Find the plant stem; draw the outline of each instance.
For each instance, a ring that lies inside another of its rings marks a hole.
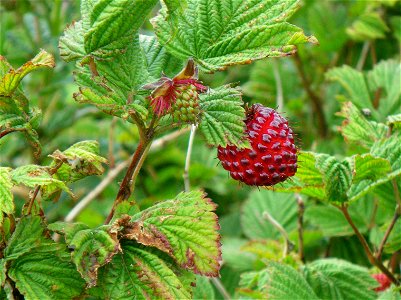
[[[32,211],[33,204],[37,196],[40,189],[40,186],[37,186],[34,191],[34,193],[28,205],[27,211],[27,215],[30,215],[31,213],[31,209]]]
[[[298,53],[295,53],[293,56],[298,73],[300,76],[302,84],[310,99],[312,104],[312,107],[317,116],[319,135],[322,137],[327,137],[328,130],[322,106],[322,99],[312,90],[310,81],[307,77],[305,71],[303,67],[302,61]]]
[[[296,196],[298,207],[298,253],[301,260],[301,261],[305,262],[304,252],[303,235],[303,219],[305,208],[305,206],[302,197],[298,194],[296,194]]]
[[[272,217],[268,211],[264,211],[263,214],[263,218],[269,221],[281,234],[284,238],[285,240],[285,244],[283,253],[283,257],[286,257],[293,248],[294,246],[292,242],[290,241],[287,233],[280,223],[279,223]]]
[[[145,140],[140,140],[136,150],[122,182],[119,189],[118,193],[112,207],[111,211],[106,219],[105,224],[108,224],[111,220],[114,214],[117,205],[123,201],[129,198],[131,194],[131,186],[130,182],[132,181],[135,170],[141,161],[143,162],[142,157],[144,154],[149,143],[150,145],[150,140],[146,138]]]
[[[356,69],[359,71],[361,71],[362,70],[364,65],[366,61],[367,56],[369,52],[369,49],[371,45],[369,41],[365,41],[362,49],[361,54],[357,63]]]
[[[382,254],[384,247],[384,246],[394,227],[396,222],[400,216],[399,211],[397,206],[396,211],[390,224],[385,233],[383,238],[381,242],[378,250],[376,255],[376,259],[379,260],[381,259]]]
[[[116,116],[115,118],[114,116],[111,121],[109,133],[108,148],[108,156],[110,168],[114,168],[115,166],[115,160],[113,152],[114,140],[114,133],[117,120]]]
[[[279,70],[279,67],[277,59],[272,59],[274,75],[276,86],[276,105],[279,112],[283,112],[284,108],[283,89],[282,82]]]
[[[188,144],[188,149],[187,151],[185,164],[183,177],[184,179],[184,189],[186,192],[190,191],[190,187],[189,172],[190,162],[192,150],[194,139],[196,133],[196,129],[197,129],[196,125],[191,125],[191,131]]]
[[[362,245],[370,263],[380,269],[395,285],[399,286],[399,282],[389,270],[385,267],[381,261],[375,258],[365,238],[364,237],[357,228],[348,212],[348,209],[346,205],[342,204],[341,206],[335,206],[340,209],[347,221],[349,223],[357,237]]]
[[[216,277],[212,277],[211,280],[214,285],[216,288],[220,293],[223,297],[223,299],[228,300],[232,299],[231,298],[229,294],[222,283],[220,279]]]

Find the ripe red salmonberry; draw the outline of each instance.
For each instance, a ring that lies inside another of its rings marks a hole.
[[[294,175],[297,169],[297,148],[295,147],[292,129],[288,127],[288,121],[273,109],[265,107],[260,104],[255,104],[247,111],[246,128],[246,133],[252,149],[242,149],[232,145],[225,147],[218,146],[218,159],[221,161],[223,168],[229,171],[232,178],[243,182],[248,185],[265,186],[270,186],[281,182]]]

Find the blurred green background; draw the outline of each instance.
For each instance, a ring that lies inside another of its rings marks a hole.
[[[388,0],[376,1],[317,1],[306,1],[291,21],[305,30],[307,35],[315,34],[321,46],[302,46],[295,56],[259,61],[250,65],[231,67],[226,71],[213,74],[200,74],[200,79],[207,85],[214,87],[233,82],[242,87],[244,103],[259,103],[276,108],[285,114],[297,135],[298,148],[341,156],[356,153],[360,149],[345,143],[338,129],[343,119],[337,115],[344,92],[340,84],[328,81],[325,75],[328,70],[345,64],[362,71],[371,70],[375,64],[390,59],[400,61],[401,20],[401,2]],[[22,86],[33,106],[39,107],[42,111],[43,118],[38,131],[43,148],[40,164],[50,160],[47,156],[57,149],[64,150],[74,143],[83,140],[94,139],[100,143],[101,154],[116,164],[128,158],[134,151],[138,138],[136,128],[131,124],[102,113],[93,106],[75,103],[72,96],[77,90],[72,72],[74,66],[61,60],[58,49],[58,39],[67,25],[79,18],[79,1],[43,0],[1,0],[0,5],[0,53],[16,68],[35,56],[41,48],[53,54],[56,59],[56,68],[49,70],[42,70],[24,78]],[[195,140],[190,169],[191,187],[202,187],[218,206],[217,212],[220,218],[225,264],[222,269],[222,280],[229,291],[234,291],[239,279],[239,271],[257,267],[254,254],[244,255],[238,250],[250,239],[273,237],[279,238],[278,234],[265,229],[259,236],[257,231],[246,230],[253,217],[250,211],[259,205],[270,205],[288,219],[288,227],[284,226],[291,234],[295,232],[294,222],[296,207],[293,195],[282,195],[291,198],[289,206],[276,208],[269,202],[270,192],[241,185],[231,179],[223,168],[218,166],[216,150],[205,145],[202,135],[198,134]],[[143,208],[161,200],[171,198],[184,189],[183,174],[189,134],[188,132],[162,148],[152,152],[147,158],[138,179],[134,198]],[[306,215],[305,251],[308,259],[320,256],[333,256],[349,259],[356,263],[367,264],[366,259],[359,254],[360,248],[351,232],[331,235],[319,229],[314,225],[320,213],[312,209]],[[77,220],[95,226],[102,224],[111,207],[124,171],[85,209],[78,215]],[[33,162],[31,150],[20,134],[10,134],[0,140],[0,165],[15,167]],[[64,193],[57,203],[45,203],[45,210],[50,222],[63,219],[77,202]],[[73,184],[72,189],[79,200],[97,186],[103,176],[92,176]],[[27,197],[27,191],[21,188],[16,190],[17,198],[16,203],[21,207]],[[142,33],[151,34],[152,26],[147,21],[142,28]],[[383,207],[383,219],[393,211]],[[336,213],[327,209],[327,219]],[[148,18],[158,13],[156,8]],[[304,199],[309,205],[313,200]]]

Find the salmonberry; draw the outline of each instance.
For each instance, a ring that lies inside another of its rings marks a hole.
[[[270,186],[281,182],[294,175],[297,169],[297,149],[294,143],[294,139],[292,130],[288,125],[288,121],[273,109],[265,107],[260,104],[255,104],[247,111],[247,117],[245,121],[246,127],[246,134],[251,146],[251,149],[246,148],[244,149],[231,145],[224,147],[218,146],[218,159],[221,161],[223,168],[229,171],[232,178],[243,182],[248,185],[265,186]]]
[[[377,273],[379,274],[374,274],[370,275],[381,285],[373,290],[375,290],[377,292],[383,291],[390,287],[391,283],[390,279],[384,274],[382,273]]]
[[[176,100],[170,108],[170,112],[175,122],[189,123],[193,124],[197,123],[200,115],[199,98],[197,87],[191,84],[180,86],[175,90]]]
[[[197,69],[192,59],[190,59],[184,69],[173,78],[172,79],[165,76],[161,77],[158,81],[143,86],[144,89],[152,90],[152,92],[148,98],[154,113],[159,116],[162,116],[170,112],[175,122],[197,124],[200,113],[199,102],[199,93],[207,91],[207,87],[203,86],[197,78]]]

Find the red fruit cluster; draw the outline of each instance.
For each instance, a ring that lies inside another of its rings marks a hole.
[[[265,186],[270,186],[281,182],[294,175],[297,169],[297,149],[294,143],[293,133],[291,129],[288,125],[288,121],[273,109],[265,107],[260,104],[255,104],[247,111],[246,128],[246,133],[251,145],[251,149],[242,149],[232,145],[225,147],[218,146],[218,159],[221,161],[223,168],[229,171],[232,178],[243,182],[248,185]]]
[[[384,274],[382,273],[377,273],[379,274],[374,274],[370,275],[381,285],[373,290],[375,290],[377,292],[383,291],[390,287],[391,283],[390,279]]]

